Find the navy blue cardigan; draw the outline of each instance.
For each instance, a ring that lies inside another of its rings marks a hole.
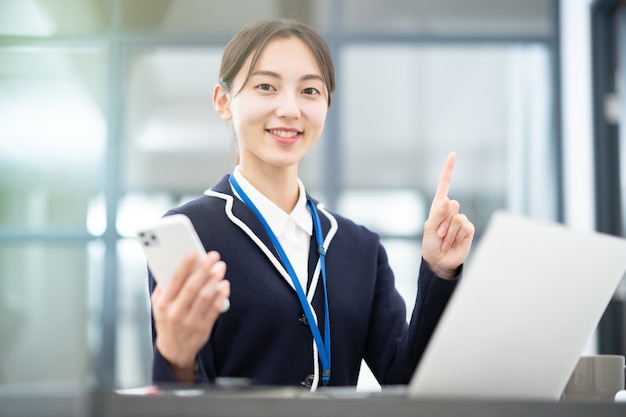
[[[256,384],[279,385],[298,385],[313,372],[313,339],[309,327],[302,322],[303,310],[288,277],[281,273],[278,257],[263,227],[252,211],[234,195],[226,176],[201,197],[168,212],[185,214],[191,219],[207,251],[217,250],[227,265],[226,279],[231,283],[230,310],[220,316],[207,343],[198,354],[199,381],[210,383],[218,377],[246,377]],[[356,385],[363,358],[381,385],[407,384],[458,281],[437,278],[422,259],[418,284],[418,293],[410,322],[407,325],[405,302],[394,286],[394,277],[378,235],[338,215],[329,213],[318,204],[325,239],[327,280],[331,334],[332,375],[330,385]],[[322,283],[313,277],[318,258],[316,243],[312,236],[309,264],[309,291],[315,291],[312,303],[323,333],[324,314]],[[154,347],[153,368],[153,382],[157,384],[175,382],[175,377],[164,359]],[[151,293],[155,283],[151,273],[148,280]],[[153,324],[153,346],[156,338]]]

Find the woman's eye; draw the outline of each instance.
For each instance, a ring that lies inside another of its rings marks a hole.
[[[264,91],[271,91],[275,90],[273,86],[272,85],[263,83],[263,84],[258,85],[257,88]]]
[[[318,90],[315,88],[309,87],[311,88],[305,88],[303,91],[304,94],[311,95],[315,95],[320,94]]]

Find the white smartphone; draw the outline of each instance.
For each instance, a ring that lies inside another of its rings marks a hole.
[[[184,257],[190,253],[195,253],[197,257],[195,269],[206,254],[204,248],[189,218],[182,214],[174,214],[163,218],[152,224],[141,227],[135,232],[146,256],[148,266],[155,280],[159,285],[164,286],[173,278],[175,272],[180,265]]]
[[[145,253],[149,269],[158,285],[165,286],[173,277],[175,272],[180,265],[185,256],[193,252],[197,257],[193,270],[197,267],[201,260],[206,256],[206,252],[189,218],[182,214],[174,214],[162,218],[153,224],[142,227],[136,231],[136,235]],[[222,313],[228,311],[230,307],[230,299],[225,299],[221,309]],[[220,281],[217,285],[218,290],[225,281]]]

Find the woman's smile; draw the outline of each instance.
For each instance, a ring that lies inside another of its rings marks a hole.
[[[296,129],[275,128],[271,129],[267,129],[266,132],[269,133],[272,138],[279,142],[279,143],[289,145],[294,143],[302,136],[302,132]]]

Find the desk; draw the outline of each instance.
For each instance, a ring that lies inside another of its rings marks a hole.
[[[0,416],[57,417],[137,417],[141,416],[160,417],[170,416],[177,417],[311,417],[333,416],[342,417],[390,417],[394,416],[447,417],[467,416],[472,417],[526,417],[530,416],[537,417],[626,417],[626,403],[601,402],[597,403],[577,402],[566,403],[558,402],[499,401],[431,400],[381,397],[365,398],[326,398],[302,396],[298,398],[287,398],[241,395],[229,393],[211,392],[196,396],[185,397],[172,395],[148,396],[123,396],[110,391],[93,391],[93,392],[58,395],[28,394],[10,395],[0,394]]]

